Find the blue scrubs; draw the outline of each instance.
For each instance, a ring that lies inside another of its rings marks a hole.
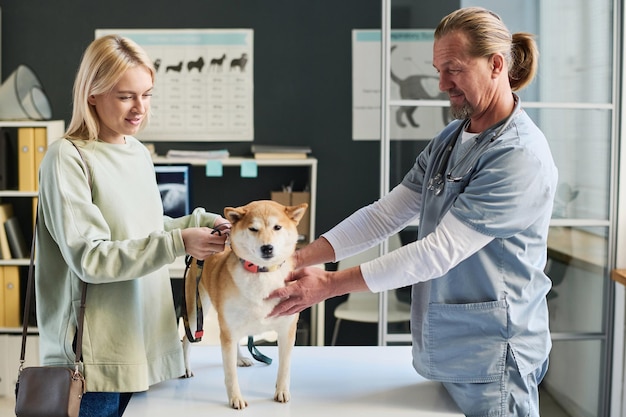
[[[446,147],[461,134],[463,121],[452,122],[427,147],[403,180],[404,185],[422,194],[419,239],[430,234],[448,211],[470,228],[495,239],[440,278],[415,284],[412,291],[412,326],[414,367],[422,376],[439,381],[464,384],[497,382],[502,380],[507,358],[517,367],[522,378],[541,370],[539,381],[543,376],[551,345],[546,297],[552,283],[544,272],[547,254],[547,236],[558,175],[546,138],[524,111],[518,108],[506,122],[500,123],[482,133],[479,144],[460,144],[460,138],[446,161]],[[434,186],[431,181],[439,172],[444,188]]]

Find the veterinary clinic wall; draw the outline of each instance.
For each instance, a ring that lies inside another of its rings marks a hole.
[[[351,30],[357,28],[380,28],[381,5],[379,0],[354,0],[305,2],[289,0],[184,0],[174,3],[164,0],[138,0],[133,3],[133,12],[128,12],[128,3],[118,0],[91,3],[66,0],[43,2],[32,0],[2,0],[2,74],[9,74],[20,64],[27,64],[37,73],[51,102],[53,118],[70,122],[72,84],[81,55],[98,28],[248,28],[254,30],[254,128],[256,144],[309,145],[319,162],[316,234],[324,232],[357,208],[376,199],[379,192],[379,144],[374,141],[352,141],[352,93]],[[278,170],[262,169],[257,179],[241,179],[236,170],[226,170],[223,179],[214,181],[206,178],[200,168],[194,168],[193,203],[218,211],[221,207],[265,196],[293,179],[298,189],[306,186],[307,169]],[[418,13],[403,5],[407,0],[394,0],[393,26],[397,28],[413,27],[434,28],[441,17],[459,6],[459,1],[445,0],[423,3]],[[168,149],[229,149],[231,155],[247,155],[252,142],[205,143],[157,142],[156,149],[162,155]],[[398,144],[398,155],[409,161],[417,154],[412,144]],[[62,25],[53,17],[61,14],[67,23]],[[333,321],[331,305],[327,310],[329,320]]]

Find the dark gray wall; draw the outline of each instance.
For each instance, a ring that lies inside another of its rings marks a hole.
[[[319,161],[317,216],[317,234],[326,230],[357,208],[376,199],[378,195],[379,162],[377,143],[351,141],[351,29],[380,28],[380,0],[178,0],[95,1],[63,0],[48,1],[32,0],[0,0],[2,16],[2,71],[3,81],[20,64],[27,64],[38,74],[51,102],[54,119],[64,119],[68,124],[71,113],[71,91],[74,77],[83,49],[93,40],[95,28],[252,28],[254,32],[254,97],[255,143],[310,145]],[[393,27],[429,28],[435,26],[441,17],[458,6],[458,1],[444,0],[422,3],[394,0]],[[217,210],[222,203],[210,197],[225,192],[214,188],[241,187],[241,182],[226,178],[222,183],[197,185],[195,203]],[[247,143],[211,143],[214,148],[227,147],[233,155],[247,154],[251,145]],[[160,153],[170,147],[193,149],[207,146],[201,143],[158,143]],[[267,185],[252,182],[244,187],[253,190],[281,185],[282,177]],[[403,145],[400,154],[414,156],[410,145]],[[303,173],[288,173],[303,183]],[[266,195],[259,192],[250,194],[250,199]],[[239,204],[235,200],[223,204]]]
[[[380,28],[380,0],[178,0],[93,1],[75,0],[0,0],[2,16],[2,71],[3,81],[20,64],[27,64],[37,73],[51,102],[54,119],[64,119],[67,125],[71,116],[71,89],[82,52],[93,39],[96,28],[250,28],[254,30],[254,99],[255,143],[309,145],[319,160],[316,236],[327,230],[356,209],[375,200],[379,194],[379,143],[352,140],[351,85],[351,29]],[[242,204],[253,199],[269,198],[269,192],[294,178],[297,187],[305,186],[307,170],[289,169],[276,173],[268,168],[261,168],[257,179],[241,179],[235,168],[225,168],[224,177],[217,179],[204,178],[201,167],[194,167],[193,203],[219,213],[224,206]],[[441,0],[430,2],[418,2],[414,0],[393,0],[392,23],[393,28],[434,28],[442,17],[459,6],[459,0]],[[412,163],[420,146],[410,142],[392,143],[392,183],[398,182]],[[251,143],[156,143],[160,154],[169,149],[214,149],[227,147],[232,155],[247,155]],[[376,344],[376,325],[345,325],[338,344]],[[326,338],[328,342],[334,324],[333,309],[343,298],[339,297],[327,302]]]

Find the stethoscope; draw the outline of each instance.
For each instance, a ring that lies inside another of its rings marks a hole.
[[[443,190],[445,182],[459,182],[473,170],[475,163],[487,146],[498,138],[508,126],[521,107],[519,97],[513,93],[515,103],[514,108],[510,115],[504,120],[489,128],[477,136],[474,140],[474,144],[470,149],[446,174],[445,172],[453,150],[461,133],[470,124],[470,119],[466,119],[458,128],[449,144],[446,147],[440,160],[435,176],[430,178],[428,182],[427,189],[433,191],[435,195],[440,195]],[[461,171],[460,175],[453,175],[454,171]],[[493,135],[489,140],[484,140],[488,135]],[[469,167],[465,169],[460,170],[460,167]],[[469,155],[474,155],[471,159]]]

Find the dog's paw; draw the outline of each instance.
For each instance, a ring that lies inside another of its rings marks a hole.
[[[253,361],[249,358],[245,357],[239,357],[237,361],[237,366],[242,367],[249,367],[253,365]]]
[[[274,400],[278,402],[285,403],[290,401],[290,392],[287,390],[277,390],[275,393]]]
[[[192,371],[190,370],[186,370],[184,375],[180,378],[192,378],[194,375]]]
[[[248,404],[243,398],[239,396],[234,397],[230,399],[230,404],[233,409],[235,409],[242,410],[246,408]]]

